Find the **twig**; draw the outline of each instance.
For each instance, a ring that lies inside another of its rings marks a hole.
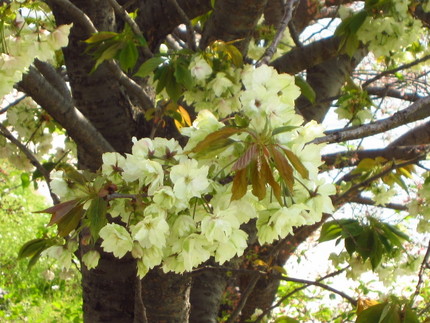
[[[0,134],[9,140],[19,148],[36,168],[40,172],[44,178],[46,182],[52,199],[54,204],[58,204],[60,201],[58,197],[52,192],[50,185],[50,174],[38,160],[31,151],[16,138],[13,135],[4,125],[0,123]]]
[[[254,289],[254,288],[256,284],[260,278],[259,272],[255,272],[250,281],[246,289],[242,295],[238,304],[231,314],[226,323],[231,323],[235,322],[240,313],[245,305],[248,298]]]
[[[285,10],[284,15],[281,21],[274,38],[272,42],[269,46],[265,51],[263,55],[259,60],[256,65],[257,67],[268,63],[275,53],[284,32],[292,18],[293,11],[294,7],[298,0],[288,0],[285,6]]]
[[[264,310],[252,323],[257,323],[261,321],[264,317],[266,315],[272,310],[277,307],[281,305],[284,301],[296,293],[312,285],[308,284],[304,284],[303,286],[296,288],[287,294],[283,296],[280,300],[273,305]],[[346,267],[322,277],[314,281],[318,283],[328,278],[336,276],[340,274],[350,267],[351,266]]]
[[[183,20],[187,30],[187,42],[189,47],[195,52],[197,48],[195,40],[195,34],[194,29],[191,22],[189,18],[182,8],[180,6],[176,0],[169,0],[171,4],[175,7],[178,12],[180,16]]]
[[[417,158],[402,163],[396,164],[393,162],[392,166],[369,178],[361,182],[354,185],[349,189],[345,192],[337,196],[333,197],[333,205],[340,205],[347,201],[349,201],[352,195],[359,191],[363,188],[369,185],[374,181],[386,175],[390,172],[398,168],[413,164],[422,159],[426,157],[426,153],[424,153],[420,156],[416,157]]]
[[[417,101],[412,104],[407,108],[404,109],[385,119],[357,127],[352,127],[344,129],[328,131],[326,136],[317,138],[309,143],[315,144],[324,143],[332,143],[361,138],[377,134],[420,119],[423,115],[428,116],[427,110],[430,110],[430,95]]]
[[[11,103],[7,105],[7,106],[1,109],[0,110],[0,114],[2,114],[6,112],[12,107],[16,105],[26,98],[27,96],[25,93],[24,95],[15,100]]]
[[[108,0],[111,5],[116,13],[130,26],[134,34],[140,37],[144,37],[142,32],[139,27],[136,23],[130,16],[126,10],[115,0]],[[153,54],[150,50],[148,46],[146,45],[147,46],[143,46],[143,52],[146,57],[149,58],[153,56]]]
[[[357,203],[360,204],[373,206],[391,209],[400,211],[404,211],[408,210],[408,208],[405,204],[388,203],[381,205],[375,205],[375,203],[372,199],[363,197],[362,196],[359,196],[351,198],[349,202]]]
[[[421,286],[423,282],[423,278],[424,272],[427,268],[428,269],[429,264],[430,252],[430,240],[429,242],[426,253],[421,264],[420,269],[418,275],[418,282],[416,286],[416,289],[411,300],[411,305],[412,305],[415,299],[419,294],[421,289]]]
[[[430,59],[430,55],[427,55],[410,63],[402,65],[396,68],[385,71],[372,78],[368,80],[362,84],[362,88],[365,88],[370,84],[378,80],[387,75],[396,73],[396,72],[412,67]]]
[[[138,323],[142,322],[143,323],[148,323],[146,312],[146,308],[143,301],[142,296],[142,283],[140,278],[136,276],[136,290],[135,292],[136,302],[135,306],[139,307],[135,312],[134,318],[134,322]]]

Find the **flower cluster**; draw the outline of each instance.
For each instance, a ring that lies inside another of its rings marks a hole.
[[[330,195],[335,193],[334,186],[318,179],[318,168],[321,164],[320,145],[307,144],[322,133],[323,128],[313,121],[303,126],[303,118],[294,112],[294,101],[300,94],[292,76],[278,73],[269,66],[236,68],[234,78],[226,77],[233,69],[213,75],[211,65],[198,53],[190,65],[191,72],[200,84],[201,100],[192,102],[197,106],[208,106],[211,110],[201,108],[191,127],[181,128],[182,134],[189,137],[188,143],[183,149],[175,139],[153,138],[134,139],[131,154],[104,153],[101,174],[93,181],[114,191],[109,199],[107,213],[120,220],[106,225],[99,230],[103,249],[119,258],[129,253],[138,260],[138,275],[143,276],[152,268],[159,265],[166,271],[183,272],[191,270],[212,257],[221,264],[243,254],[247,246],[248,234],[242,225],[256,218],[257,238],[261,244],[268,243],[292,233],[294,227],[314,223],[320,220],[323,213],[333,211]],[[243,158],[252,142],[264,150],[266,146],[275,151],[268,161],[271,183],[264,182],[264,191],[270,191],[273,186],[283,190],[283,195],[255,194],[255,185],[245,184],[240,198],[235,197],[234,181],[229,180],[237,170],[233,164]],[[83,198],[73,188],[73,183],[64,181],[64,174],[55,175],[51,185],[55,192],[70,199]],[[195,149],[211,135],[226,128],[235,131],[224,144],[213,143],[209,150],[200,153]],[[218,116],[234,113],[244,120],[243,126],[218,121]],[[95,267],[99,258],[97,252],[93,250],[82,258],[89,268]],[[235,109],[220,110],[219,101],[235,97]],[[285,175],[273,166],[281,161],[285,167],[291,167],[291,173]],[[287,151],[294,170],[283,155],[283,151]],[[210,106],[205,97],[213,97],[215,104]],[[286,175],[290,184],[283,183]],[[97,198],[108,193],[98,193]]]
[[[1,29],[2,37],[0,51],[0,98],[11,92],[16,82],[20,81],[23,75],[35,58],[45,61],[55,58],[55,52],[68,44],[68,36],[72,25],[61,25],[51,31],[47,30],[35,25],[26,23],[24,18],[18,13],[19,5],[13,1],[10,7],[3,6],[0,10],[2,20]]]

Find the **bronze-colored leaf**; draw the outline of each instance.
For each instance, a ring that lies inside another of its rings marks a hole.
[[[253,195],[257,197],[258,197],[259,200],[265,199],[264,198],[266,194],[266,168],[262,166],[262,162],[260,159],[259,161],[255,161],[251,163],[251,167],[250,168],[251,172],[252,190]]]
[[[264,159],[262,163],[262,168],[265,168],[266,179],[268,184],[272,187],[273,193],[278,202],[282,205],[283,205],[282,199],[281,196],[281,189],[280,185],[276,182],[272,173],[272,171],[268,164],[266,160]]]
[[[58,228],[58,235],[62,237],[66,237],[69,233],[77,228],[85,212],[83,209],[83,203],[80,203],[64,216],[62,218],[57,224]]]
[[[237,171],[233,180],[232,193],[231,201],[232,200],[238,200],[240,199],[246,194],[247,190],[248,183],[247,178],[247,171],[246,169],[242,169]]]
[[[270,149],[271,155],[274,161],[275,165],[275,166],[279,172],[283,180],[291,192],[293,190],[294,180],[293,173],[293,169],[289,163],[286,157],[278,150],[273,145]]]
[[[235,171],[246,168],[250,163],[251,161],[255,160],[256,156],[258,152],[258,148],[256,144],[252,144],[246,151],[236,162],[232,167],[232,171]]]
[[[204,150],[209,148],[217,141],[221,139],[225,139],[235,134],[243,132],[243,130],[244,129],[227,126],[208,135],[192,149],[192,152],[196,153]]]
[[[52,214],[51,220],[50,221],[48,225],[52,225],[57,223],[61,221],[62,218],[66,215],[77,205],[81,202],[81,199],[76,199],[64,202],[63,202],[41,211],[37,211],[33,213],[48,213]]]
[[[287,156],[288,160],[290,161],[292,165],[304,179],[309,179],[309,173],[308,171],[299,158],[291,151],[285,148],[281,147]]]

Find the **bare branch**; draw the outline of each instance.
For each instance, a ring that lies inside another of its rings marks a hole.
[[[0,134],[9,140],[21,150],[30,161],[42,175],[46,182],[52,199],[54,204],[58,204],[60,201],[58,197],[52,192],[50,185],[50,174],[38,160],[30,150],[16,138],[13,135],[1,122],[0,124]]]
[[[253,273],[252,277],[246,289],[242,294],[242,295],[238,304],[231,314],[226,323],[231,323],[235,322],[239,315],[245,305],[248,298],[254,289],[255,286],[260,278],[260,276],[258,272],[254,272],[256,273]]]
[[[401,91],[397,90],[387,87],[366,87],[366,89],[367,93],[371,95],[375,95],[379,97],[389,97],[396,98],[402,100],[414,102],[422,98],[417,92],[409,93],[405,93]]]
[[[428,96],[415,102],[407,108],[400,111],[388,118],[364,125],[356,127],[352,127],[345,129],[326,131],[327,135],[323,137],[317,138],[311,142],[317,144],[326,142],[328,143],[343,142],[349,140],[361,138],[384,132],[386,131],[411,122],[416,121],[426,116],[430,115],[430,96]]]
[[[370,84],[378,80],[387,75],[393,74],[397,72],[414,66],[426,61],[430,59],[430,55],[427,55],[410,63],[402,65],[396,68],[385,71],[372,78],[368,80],[362,84],[362,88],[365,88]]]
[[[269,46],[265,51],[263,55],[257,63],[256,65],[257,67],[268,63],[274,55],[285,30],[289,24],[292,18],[294,8],[298,1],[299,0],[287,0],[285,7],[284,15],[278,28],[274,38],[272,42]]]
[[[391,209],[399,211],[407,211],[408,209],[407,205],[401,204],[391,203],[387,203],[383,205],[375,205],[375,203],[372,199],[363,197],[361,196],[357,196],[350,199],[349,202],[361,204],[365,205],[376,206],[378,207]]]
[[[416,145],[406,146],[390,145],[386,148],[378,149],[360,150],[339,152],[323,155],[322,158],[326,166],[332,166],[338,168],[349,167],[357,165],[362,159],[367,158],[375,159],[377,157],[382,157],[388,160],[408,160],[413,159],[422,154],[430,149],[430,145]]]
[[[70,16],[71,20],[78,24],[82,29],[86,31],[89,35],[98,32],[96,28],[89,17],[81,10],[77,7],[71,2],[67,0],[45,0],[49,4],[54,4],[59,6]]]
[[[183,20],[187,30],[187,42],[189,47],[195,52],[197,48],[194,35],[194,29],[189,18],[182,8],[180,6],[176,0],[169,0],[171,3],[176,9]]]
[[[23,100],[28,96],[24,94],[25,95],[23,95],[6,106],[4,108],[0,109],[0,115],[8,111],[8,109],[9,109],[14,106],[21,102]]]
[[[418,281],[415,292],[414,293],[412,298],[411,299],[411,304],[414,302],[415,298],[419,295],[423,281],[423,277],[425,270],[429,268],[430,248],[430,241],[429,241],[425,256],[424,257],[422,262],[420,268],[418,275]]]

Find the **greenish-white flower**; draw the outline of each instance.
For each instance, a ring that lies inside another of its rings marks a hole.
[[[193,159],[188,159],[179,164],[174,166],[171,168],[170,177],[174,185],[173,189],[176,197],[181,200],[188,200],[194,197],[198,197],[202,195],[209,186],[209,182],[207,177],[209,168],[206,166],[198,167],[198,162]]]
[[[108,224],[100,230],[99,234],[103,241],[101,245],[103,249],[107,252],[112,252],[116,258],[122,258],[126,253],[132,250],[133,245],[133,241],[129,233],[126,228],[114,223],[110,223],[112,224]]]
[[[82,256],[82,260],[85,265],[89,270],[97,267],[100,257],[100,253],[95,250],[90,250]]]

